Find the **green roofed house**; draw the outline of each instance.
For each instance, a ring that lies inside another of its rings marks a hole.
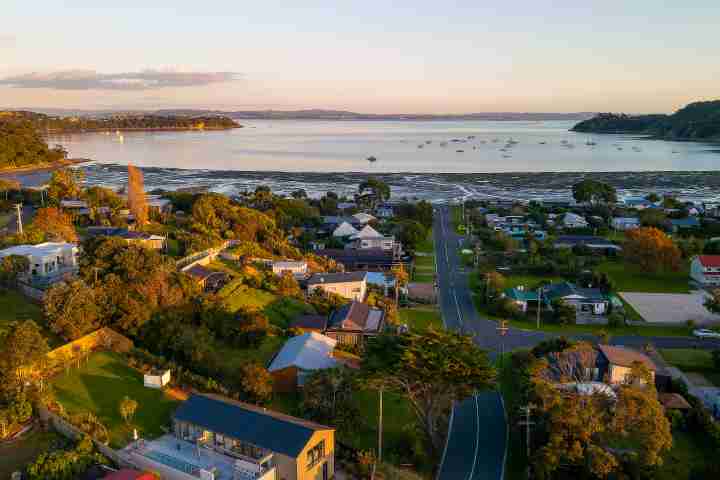
[[[197,478],[209,480],[328,480],[334,476],[334,429],[329,427],[217,395],[205,394],[193,394],[174,412],[172,433],[151,441],[136,441],[123,451],[136,467],[159,473],[163,479],[190,480]]]
[[[509,288],[505,290],[504,295],[519,307],[522,312],[526,312],[528,307],[528,303],[532,302],[536,305],[538,300],[537,291],[527,289],[523,286],[519,286],[517,287]]]

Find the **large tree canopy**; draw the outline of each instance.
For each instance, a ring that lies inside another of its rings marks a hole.
[[[585,179],[578,183],[573,185],[572,190],[575,201],[579,203],[589,203],[592,205],[596,205],[602,203],[617,203],[617,197],[615,188],[608,184],[589,179]]]
[[[0,111],[0,168],[18,168],[43,163],[55,162],[64,158],[66,152],[61,148],[50,148],[31,123],[12,115],[3,115]]]
[[[409,400],[418,422],[433,453],[439,452],[443,443],[442,427],[452,402],[464,399],[478,390],[490,388],[495,382],[495,370],[490,366],[485,352],[477,347],[471,337],[448,331],[437,331],[431,330],[420,334],[383,335],[368,343],[363,368],[363,377],[371,384],[400,393]]]

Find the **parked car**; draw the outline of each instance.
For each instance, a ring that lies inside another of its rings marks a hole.
[[[700,339],[710,338],[713,339],[720,339],[720,332],[718,332],[708,329],[697,329],[693,331],[693,336],[694,336]]]

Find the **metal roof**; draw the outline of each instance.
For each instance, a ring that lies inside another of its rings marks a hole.
[[[293,366],[305,370],[318,370],[332,368],[336,366],[338,362],[331,356],[337,341],[324,335],[312,332],[301,335],[288,339],[267,369],[271,372],[284,369]]]
[[[333,430],[332,428],[258,407],[215,395],[204,395],[194,394],[175,411],[174,419],[200,426],[216,433],[220,433],[271,451],[295,458],[300,454],[316,431]]]

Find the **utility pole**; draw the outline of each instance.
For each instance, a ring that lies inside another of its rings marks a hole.
[[[22,203],[16,203],[15,206],[17,213],[17,226],[18,234],[23,234],[22,213]]]
[[[526,456],[529,462],[530,456],[530,427],[536,423],[531,421],[530,422],[530,418],[531,410],[535,407],[530,404],[524,407],[520,407],[520,412],[524,415],[525,419],[518,424],[526,427]]]
[[[540,329],[540,318],[541,314],[542,296],[542,287],[538,287],[537,296],[537,329]]]
[[[383,422],[383,386],[379,390],[379,414],[378,437],[378,454],[377,463],[382,463],[382,444]]]
[[[498,327],[496,327],[496,331],[498,331],[500,335],[500,368],[502,369],[503,364],[504,348],[504,338],[507,334],[509,330],[508,324],[507,320],[501,320]]]

